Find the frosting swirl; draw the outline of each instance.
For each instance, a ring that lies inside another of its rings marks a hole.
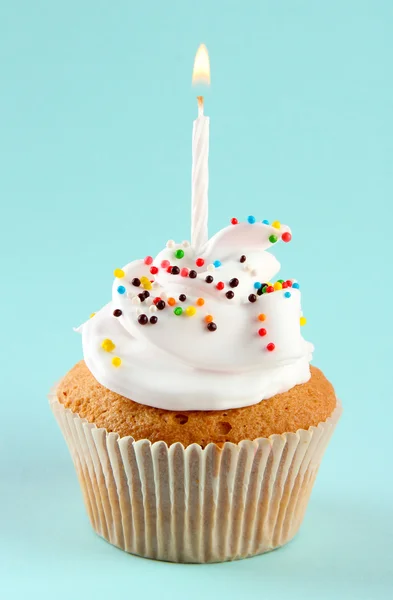
[[[278,260],[266,250],[280,237],[288,242],[291,237],[289,228],[285,225],[247,222],[226,227],[211,238],[198,253],[188,243],[178,244],[171,242],[154,259],[150,257],[132,262],[116,271],[112,291],[112,301],[81,327],[85,363],[100,384],[139,403],[170,410],[218,410],[235,408],[254,404],[310,379],[309,363],[313,347],[302,338],[300,331],[301,310],[299,285],[294,281],[270,283],[280,268]]]

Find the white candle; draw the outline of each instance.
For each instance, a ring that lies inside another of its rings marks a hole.
[[[208,165],[209,143],[209,131],[210,119],[204,115],[203,108],[203,97],[198,96],[198,118],[194,121],[193,128],[192,151],[192,212],[191,241],[192,247],[197,251],[208,241],[208,188],[209,178]]]

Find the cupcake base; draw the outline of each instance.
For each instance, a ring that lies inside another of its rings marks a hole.
[[[68,445],[80,482],[87,511],[94,530],[110,543],[130,553],[158,560],[187,563],[203,563],[229,561],[259,554],[278,548],[292,539],[300,527],[323,454],[341,413],[341,406],[339,402],[330,417],[316,427],[235,444],[228,442],[221,447],[211,443],[203,449],[195,443],[185,448],[178,442],[169,447],[163,442],[135,441],[130,436],[122,438],[90,423],[62,405],[54,392],[50,396],[50,404]]]

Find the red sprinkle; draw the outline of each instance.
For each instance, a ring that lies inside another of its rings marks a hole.
[[[291,241],[292,237],[292,235],[288,232],[284,232],[281,237],[283,241],[287,243]]]
[[[170,266],[170,262],[167,260],[163,260],[161,263],[161,267],[164,268],[166,268]]]
[[[187,277],[189,273],[189,269],[187,268],[182,268],[180,272],[180,275],[183,277]]]
[[[150,269],[150,273],[154,275],[158,273],[158,268],[156,266],[152,266]]]
[[[144,260],[144,263],[147,265],[151,265],[153,262],[153,258],[150,256],[146,256]]]
[[[275,291],[273,286],[268,286],[266,291],[268,292],[266,293],[271,293]]]
[[[224,284],[223,282],[219,282],[216,284],[216,288],[219,290],[225,289],[224,288]]]
[[[283,284],[282,282],[282,288],[284,289],[288,287],[288,285],[285,281]]]
[[[267,343],[266,349],[270,352],[274,351],[275,347],[275,344],[273,343],[269,343],[268,345]]]
[[[196,261],[196,264],[198,267],[202,267],[203,266],[205,262],[204,259],[200,258],[199,257]]]
[[[154,304],[156,304],[162,299],[159,297],[155,297],[153,301]]]
[[[231,220],[231,224],[235,225],[238,224],[238,219],[236,218],[232,218]]]
[[[261,337],[265,336],[267,332],[266,329],[262,328],[260,329],[259,329],[258,333]]]
[[[292,287],[292,282],[291,280],[287,280],[285,283],[287,284],[287,287]]]
[[[172,271],[172,266],[168,266],[166,270],[167,270],[168,273],[171,273]]]

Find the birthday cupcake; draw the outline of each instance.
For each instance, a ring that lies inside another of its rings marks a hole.
[[[279,240],[291,241],[290,228],[277,222],[257,222],[251,217],[239,224],[236,219],[197,251],[186,242],[178,245],[171,241],[154,259],[148,256],[115,270],[111,301],[78,329],[82,335],[84,359],[67,374],[51,396],[51,404],[70,449],[80,481],[89,517],[96,532],[121,549],[146,557],[179,562],[209,562],[236,559],[271,550],[288,542],[299,529],[321,458],[341,411],[333,389],[320,370],[309,366],[313,348],[301,335],[302,316],[300,284],[295,280],[274,279],[280,265],[267,249]]]

